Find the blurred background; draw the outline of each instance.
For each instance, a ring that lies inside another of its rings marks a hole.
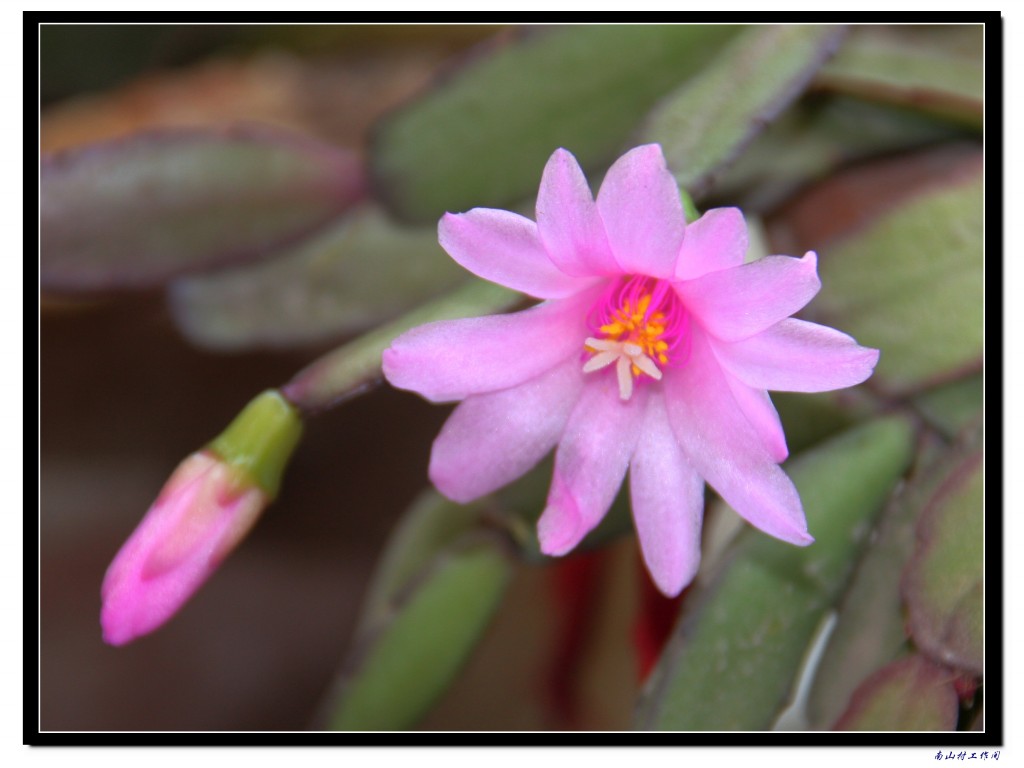
[[[82,292],[50,290],[41,295],[40,729],[48,731],[196,730],[302,730],[322,724],[323,704],[346,655],[373,570],[396,522],[425,486],[430,444],[450,410],[384,386],[311,419],[278,498],[243,544],[178,615],[162,629],[121,649],[101,642],[99,589],[105,569],[180,460],[215,436],[255,394],[285,382],[300,368],[354,334],[331,329],[298,343],[273,342],[234,348],[190,341],[161,287]],[[378,121],[493,53],[539,31],[483,26],[42,26],[41,31],[41,152],[49,154],[153,128],[209,127],[242,121],[270,125],[366,155]],[[461,675],[419,727],[442,730],[630,729],[638,690],[651,660],[641,619],[673,608],[661,603],[654,609],[632,535],[607,546],[600,569],[590,571],[585,555],[556,568],[516,565],[507,596]],[[826,101],[820,92],[848,86],[821,78],[782,130],[826,126],[798,159],[772,149],[740,166],[700,206],[738,203],[759,215],[758,233],[772,253],[823,253],[913,195],[978,175],[982,161],[980,101],[907,102],[876,111],[873,92],[862,101]],[[965,379],[980,385],[980,347],[965,360],[941,360],[908,384],[896,375],[871,392],[878,412],[897,408],[907,393]],[[804,446],[846,424],[825,400],[809,400],[821,413],[790,434],[791,447]],[[939,46],[980,67],[980,36],[949,34]],[[580,613],[578,595],[566,598],[581,583],[595,594]],[[536,189],[544,159],[522,170]],[[936,37],[909,29],[897,45]]]
[[[101,642],[99,589],[106,567],[180,460],[216,435],[257,392],[282,383],[337,341],[284,351],[213,353],[189,344],[173,324],[161,289],[78,299],[45,295],[42,300],[41,357],[41,729],[46,730],[300,730],[310,727],[344,657],[374,565],[396,520],[425,484],[429,445],[450,410],[385,387],[310,421],[279,496],[246,541],[177,617],[159,631],[122,649]],[[155,126],[195,126],[249,119],[307,133],[342,146],[363,149],[372,120],[427,84],[447,57],[497,33],[492,27],[303,27],[47,26],[42,27],[42,151],[50,152]],[[464,678],[469,694],[454,691],[425,727],[541,728],[546,725],[541,676],[548,659],[538,571],[526,571],[509,600],[535,609],[532,645],[494,635],[498,644]],[[628,717],[632,701],[625,700],[617,716]]]

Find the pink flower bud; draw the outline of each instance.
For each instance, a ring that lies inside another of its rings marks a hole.
[[[179,465],[144,518],[109,566],[101,589],[102,601],[101,622],[104,640],[111,645],[122,645],[154,630],[170,619],[216,569],[220,563],[247,533],[270,500],[268,495],[240,472],[209,451],[201,451],[191,455]]]

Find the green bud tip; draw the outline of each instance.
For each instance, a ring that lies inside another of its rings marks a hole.
[[[272,499],[277,495],[284,470],[301,436],[303,425],[297,410],[275,389],[261,393],[249,403],[220,435],[210,442],[207,448],[226,463],[240,471],[249,482],[258,486]]]

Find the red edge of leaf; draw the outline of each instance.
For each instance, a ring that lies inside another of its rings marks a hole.
[[[962,459],[929,497],[919,518],[916,527],[917,542],[914,554],[907,564],[901,582],[901,593],[907,608],[907,631],[924,654],[937,660],[979,674],[983,671],[958,655],[951,655],[943,649],[941,639],[936,640],[927,628],[928,622],[912,595],[923,588],[917,579],[919,561],[926,556],[933,538],[934,518],[941,510],[941,501],[968,481],[983,459],[981,450],[972,452]]]
[[[40,159],[40,188],[48,176],[82,160],[104,155],[115,155],[125,147],[157,144],[234,143],[245,142],[289,147],[312,156],[320,156],[322,165],[332,165],[336,168],[324,190],[327,200],[333,195],[335,204],[326,214],[302,228],[258,246],[225,251],[210,257],[199,264],[191,264],[179,269],[154,270],[146,275],[114,276],[84,285],[79,279],[64,280],[62,275],[47,271],[43,259],[40,264],[40,286],[43,291],[54,293],[89,293],[115,289],[138,289],[158,286],[175,277],[262,260],[316,233],[369,194],[369,180],[364,158],[356,152],[324,143],[310,137],[255,123],[233,123],[218,127],[157,128],[120,137],[43,154]]]
[[[955,730],[959,711],[959,698],[954,684],[955,674],[934,664],[922,656],[914,654],[895,661],[883,667],[863,681],[851,697],[848,707],[832,727],[834,731],[857,730],[856,724],[869,707],[877,694],[892,682],[900,682],[901,678],[906,678],[909,684],[924,689],[934,689],[939,699],[937,707],[944,727],[936,730]],[[902,730],[897,727],[890,730]]]

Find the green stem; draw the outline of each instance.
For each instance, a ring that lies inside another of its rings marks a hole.
[[[301,436],[303,425],[299,412],[276,390],[267,390],[252,400],[220,435],[210,442],[207,448],[228,464],[240,470],[247,479],[265,491],[270,499],[276,497],[284,470]]]
[[[426,304],[324,355],[296,374],[281,390],[282,394],[305,415],[328,409],[370,387],[380,380],[382,353],[396,337],[412,328],[428,322],[503,312],[523,300],[521,294],[484,281],[473,281],[436,300]]]

